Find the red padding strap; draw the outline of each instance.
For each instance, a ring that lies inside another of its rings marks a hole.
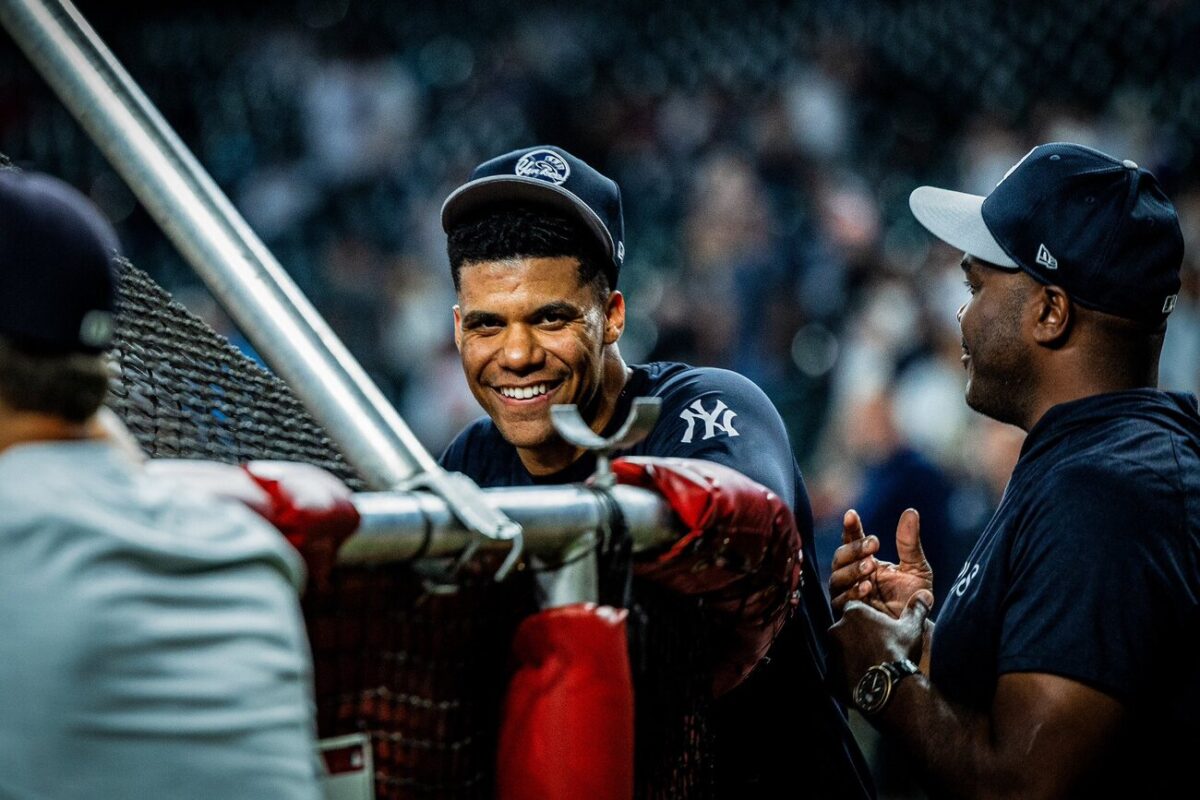
[[[543,610],[521,622],[511,649],[516,665],[506,698],[498,752],[496,797],[502,800],[629,800],[633,793],[633,693],[626,638],[626,611],[588,603]]]
[[[766,653],[793,608],[798,604],[802,562],[801,539],[790,507],[773,491],[725,465],[696,459],[629,457],[612,462],[619,483],[650,489],[662,495],[686,528],[684,535],[664,552],[651,560],[635,563],[635,574],[687,595],[703,597],[705,606],[730,622],[727,636],[720,643],[714,670],[713,693],[721,695],[745,679]]]

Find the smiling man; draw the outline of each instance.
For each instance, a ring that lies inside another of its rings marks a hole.
[[[764,394],[748,380],[732,372],[673,363],[625,364],[618,347],[625,324],[625,300],[616,288],[625,253],[621,195],[616,183],[558,147],[536,147],[515,151],[485,162],[446,200],[442,215],[458,302],[454,310],[455,337],[469,386],[488,416],[464,429],[442,457],[444,468],[465,473],[484,487],[582,482],[595,470],[595,459],[562,440],[551,425],[550,405],[574,403],[595,432],[610,436],[626,417],[634,397],[651,396],[662,399],[661,420],[648,438],[621,455],[643,457],[619,466],[621,478],[649,483],[666,474],[687,487],[696,506],[715,510],[704,535],[726,543],[750,536],[761,542],[776,527],[772,555],[752,555],[760,573],[778,572],[783,581],[746,587],[744,596],[723,598],[736,610],[735,656],[716,666],[712,687],[720,696],[714,717],[717,763],[711,764],[720,797],[757,796],[802,790],[806,796],[850,798],[868,795],[859,755],[842,712],[825,688],[825,632],[831,617],[812,558],[810,505],[779,415]],[[770,661],[751,672],[779,629],[789,595],[798,608],[772,645]],[[660,484],[658,488],[684,518],[681,499]],[[798,588],[797,545],[803,539],[803,588]],[[649,745],[664,732],[641,730],[641,743]],[[646,764],[641,765],[639,793],[648,793]],[[791,540],[791,551],[777,545]]]
[[[540,256],[528,258],[506,257],[469,266],[466,281],[459,272],[458,290],[460,301],[455,308],[455,334],[470,387],[503,439],[515,448],[524,467],[535,477],[560,472],[576,460],[577,452],[556,436],[547,410],[552,403],[575,403],[600,431],[612,418],[620,392],[604,391],[605,387],[624,386],[627,370],[615,348],[624,324],[624,302],[620,293],[606,291],[602,271],[584,278],[577,257]],[[531,227],[540,224],[532,212],[526,212]],[[519,211],[513,222],[524,224]]]
[[[855,702],[883,731],[903,741],[937,794],[956,797],[1164,797],[1186,784],[1181,769],[1200,747],[1195,721],[1200,708],[1194,653],[1200,622],[1200,418],[1195,397],[1157,391],[1159,349],[1179,290],[1183,244],[1176,211],[1150,172],[1080,145],[1058,143],[1035,147],[986,198],[929,187],[917,188],[909,200],[915,217],[932,233],[967,254],[961,259],[970,297],[959,311],[969,407],[1029,432],[1003,498],[946,598],[935,629],[926,619],[933,577],[921,552],[916,514],[905,511],[897,530],[898,566],[877,561],[878,539],[866,536],[850,511],[830,582],[835,605],[846,610],[833,632]]]

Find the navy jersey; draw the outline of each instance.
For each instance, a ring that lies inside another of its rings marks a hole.
[[[833,700],[826,683],[827,631],[832,622],[829,602],[814,558],[811,506],[782,421],[766,395],[745,377],[727,370],[691,367],[673,362],[634,366],[604,436],[611,435],[626,417],[633,399],[644,396],[662,398],[660,419],[648,438],[617,455],[694,458],[725,464],[773,490],[792,507],[803,542],[803,607],[784,628],[765,663],[759,666],[746,682],[722,698],[717,708],[719,750],[723,764],[715,765],[722,796],[754,796],[776,792],[795,793],[800,786],[807,797],[858,797],[870,795],[869,779],[840,707]],[[595,470],[595,458],[588,453],[558,474],[534,477],[525,469],[515,448],[506,442],[488,417],[472,423],[449,445],[440,462],[445,469],[464,473],[484,487],[584,482]],[[797,764],[807,765],[798,784]]]
[[[952,587],[935,629],[931,666],[932,682],[951,700],[978,710],[989,710],[1000,674],[1029,671],[1060,675],[1098,689],[1122,702],[1128,718],[1118,750],[1093,777],[1097,796],[1166,796],[1152,789],[1155,780],[1178,781],[1164,765],[1183,763],[1200,748],[1195,720],[1200,716],[1200,689],[1195,640],[1200,630],[1200,425],[1195,398],[1145,389],[1095,396],[1053,407],[1031,430],[1000,505]]]

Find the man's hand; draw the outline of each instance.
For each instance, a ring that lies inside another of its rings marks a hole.
[[[933,601],[933,594],[924,588],[914,592],[896,619],[859,601],[848,601],[841,619],[830,628],[835,654],[839,656],[842,667],[845,690],[849,692],[870,667],[880,663],[908,658],[920,662],[923,654],[925,622]]]
[[[829,584],[833,608],[840,613],[851,600],[865,602],[873,608],[894,618],[898,618],[919,590],[928,594],[927,607],[933,606],[933,572],[922,550],[919,535],[919,514],[911,508],[902,513],[896,529],[896,542],[900,564],[893,564],[875,559],[874,554],[879,550],[879,539],[874,536],[866,536],[859,516],[855,510],[847,511],[843,519],[843,544],[835,552]]]

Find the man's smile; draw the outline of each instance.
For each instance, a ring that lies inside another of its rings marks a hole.
[[[545,380],[536,383],[510,384],[493,384],[489,387],[507,403],[524,405],[546,400],[562,383],[561,379]]]

